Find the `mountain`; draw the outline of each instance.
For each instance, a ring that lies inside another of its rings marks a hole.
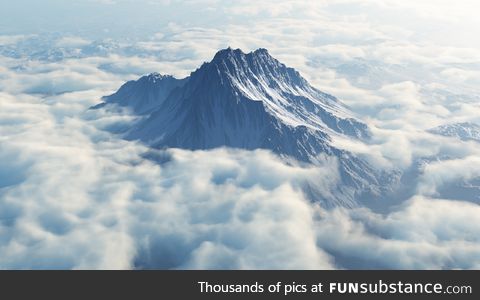
[[[169,95],[173,89],[183,86],[186,80],[179,80],[171,76],[165,76],[158,73],[153,73],[134,81],[129,81],[120,87],[118,91],[109,96],[103,97],[104,103],[99,104],[94,108],[99,108],[108,103],[114,103],[118,105],[131,108],[135,114],[146,114],[159,107]]]
[[[228,48],[218,52],[211,62],[205,63],[188,77],[181,80],[153,74],[125,84],[118,92],[105,98],[102,105],[115,104],[130,107],[135,113],[145,115],[144,119],[126,134],[127,139],[141,141],[155,148],[210,149],[220,147],[227,147],[251,150],[256,149],[268,149],[287,160],[315,164],[321,163],[324,155],[337,157],[341,181],[332,197],[324,202],[351,206],[355,206],[358,200],[377,197],[390,187],[395,179],[375,169],[366,162],[347,151],[331,146],[334,137],[365,140],[370,136],[368,126],[359,120],[336,98],[313,87],[295,70],[284,65],[270,55],[265,48],[248,53]],[[308,189],[315,199],[315,184],[311,183]]]
[[[459,123],[447,124],[439,126],[429,130],[430,133],[441,135],[449,137],[454,137],[464,141],[475,141],[480,142],[480,125],[473,123],[468,122]]]

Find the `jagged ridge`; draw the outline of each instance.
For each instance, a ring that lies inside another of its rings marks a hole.
[[[145,114],[146,118],[126,134],[127,139],[140,140],[156,148],[210,149],[224,146],[245,149],[268,149],[287,159],[293,159],[309,163],[319,163],[321,154],[337,157],[342,183],[338,188],[338,199],[330,199],[344,205],[353,206],[360,195],[375,196],[381,193],[383,183],[392,180],[378,172],[367,163],[344,150],[338,149],[331,145],[331,137],[335,135],[358,139],[365,139],[369,137],[368,127],[357,119],[353,115],[338,99],[314,88],[295,70],[286,66],[271,56],[265,48],[247,54],[238,49],[228,48],[217,53],[211,62],[205,63],[188,77],[180,80],[155,74],[144,77],[137,81],[125,84],[117,93],[105,99],[106,103],[115,103],[125,106],[130,106],[136,113]]]

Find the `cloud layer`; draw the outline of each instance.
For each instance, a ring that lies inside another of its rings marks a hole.
[[[463,200],[444,192],[444,187],[459,183],[472,185],[479,176],[479,143],[434,135],[424,131],[438,125],[453,122],[479,122],[478,81],[480,52],[477,45],[452,40],[441,44],[435,35],[417,32],[413,24],[438,24],[438,16],[447,25],[469,17],[469,9],[457,9],[451,14],[432,13],[432,9],[445,10],[445,5],[381,2],[373,1],[366,4],[350,0],[332,4],[322,1],[279,2],[261,4],[242,1],[226,6],[208,0],[185,7],[202,9],[207,21],[218,15],[228,16],[211,23],[180,18],[169,20],[156,35],[137,41],[95,41],[69,33],[58,37],[0,34],[0,241],[0,268],[113,269],[147,268],[276,269],[388,268],[403,269],[480,268],[480,232],[478,191]],[[268,152],[221,149],[210,151],[188,151],[173,149],[163,152],[156,152],[102,130],[128,126],[136,119],[128,114],[86,110],[126,81],[144,73],[156,71],[185,77],[220,48],[230,45],[248,50],[263,46],[285,63],[300,70],[314,85],[341,98],[372,126],[374,137],[370,144],[335,141],[338,146],[361,155],[379,167],[400,169],[414,180],[405,182],[409,189],[402,198],[392,199],[388,210],[380,212],[364,207],[353,209],[337,208],[328,210],[307,200],[301,190],[305,183],[313,183],[327,195],[337,179],[335,160],[326,159],[323,167],[289,166]],[[369,18],[380,11],[386,17],[400,11],[412,12],[413,23]],[[166,11],[179,4],[174,1],[151,1],[151,5]],[[101,1],[109,6],[125,5],[130,1]],[[348,12],[347,6],[354,7],[358,13]]]
[[[306,200],[301,191],[302,184],[312,179],[325,190],[336,183],[335,162],[326,163],[323,168],[288,166],[266,151],[247,152],[222,149],[207,151],[170,150],[166,152],[153,152],[136,143],[125,141],[100,129],[132,122],[127,115],[84,110],[106,90],[85,92],[80,86],[68,86],[70,92],[58,95],[30,95],[23,92],[36,82],[11,73],[6,80],[17,80],[18,93],[1,93],[0,131],[1,135],[0,160],[2,164],[0,198],[1,268],[98,268],[102,269],[147,268],[212,268],[281,269],[380,268],[477,268],[480,261],[479,223],[473,221],[479,212],[478,205],[416,196],[388,214],[381,215],[364,208],[326,210]],[[421,193],[430,195],[442,181],[457,176],[475,177],[475,173],[451,173],[453,161],[428,165],[419,186]],[[93,71],[90,75],[107,81],[99,87],[116,84],[117,76],[103,75],[101,70],[85,67]],[[54,69],[54,65],[30,68],[23,76],[36,77],[37,70]],[[467,164],[473,170],[475,156]],[[56,72],[46,72],[55,78]],[[449,170],[443,177],[442,169]],[[465,219],[473,220],[467,226]]]

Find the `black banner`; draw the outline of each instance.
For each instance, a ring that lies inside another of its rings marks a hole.
[[[9,300],[33,296],[48,299],[66,299],[81,297],[85,299],[128,297],[132,299],[479,299],[480,279],[480,271],[0,271],[2,296]]]

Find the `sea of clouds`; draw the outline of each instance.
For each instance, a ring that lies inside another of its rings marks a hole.
[[[192,10],[200,7],[208,20],[221,12],[228,17],[210,25],[202,21],[171,19],[148,38],[135,42],[97,41],[71,34],[46,37],[40,34],[0,34],[0,269],[110,269],[153,268],[186,269],[329,269],[346,268],[427,269],[480,269],[480,200],[442,199],[439,189],[452,182],[467,182],[480,176],[480,143],[429,134],[426,130],[442,124],[457,122],[480,122],[480,101],[478,94],[480,75],[480,45],[455,40],[441,42],[429,24],[452,24],[469,15],[470,9],[457,9],[446,15],[431,9],[442,9],[442,5],[426,5],[347,1],[331,5],[321,1],[239,2],[227,5],[210,0],[191,4]],[[154,151],[110,132],[131,126],[136,118],[127,113],[87,110],[126,81],[152,71],[183,77],[213,56],[216,50],[229,46],[250,51],[258,47],[267,48],[274,57],[297,69],[315,86],[340,98],[371,126],[374,136],[371,144],[336,140],[336,145],[362,156],[378,167],[407,170],[424,158],[439,157],[425,163],[420,173],[410,185],[410,194],[389,204],[388,209],[380,212],[367,207],[327,209],[303,196],[302,186],[310,181],[327,193],[338,181],[336,160],[327,158],[321,167],[287,165],[269,152],[222,149],[207,151],[189,151],[177,149]],[[176,1],[149,1],[163,10],[175,10]],[[411,12],[403,21],[416,21],[403,24],[402,19],[387,21],[387,16],[406,11]],[[100,1],[97,5],[116,6],[129,1]],[[417,29],[422,24],[430,35]],[[353,6],[353,12],[346,9],[345,5]]]

